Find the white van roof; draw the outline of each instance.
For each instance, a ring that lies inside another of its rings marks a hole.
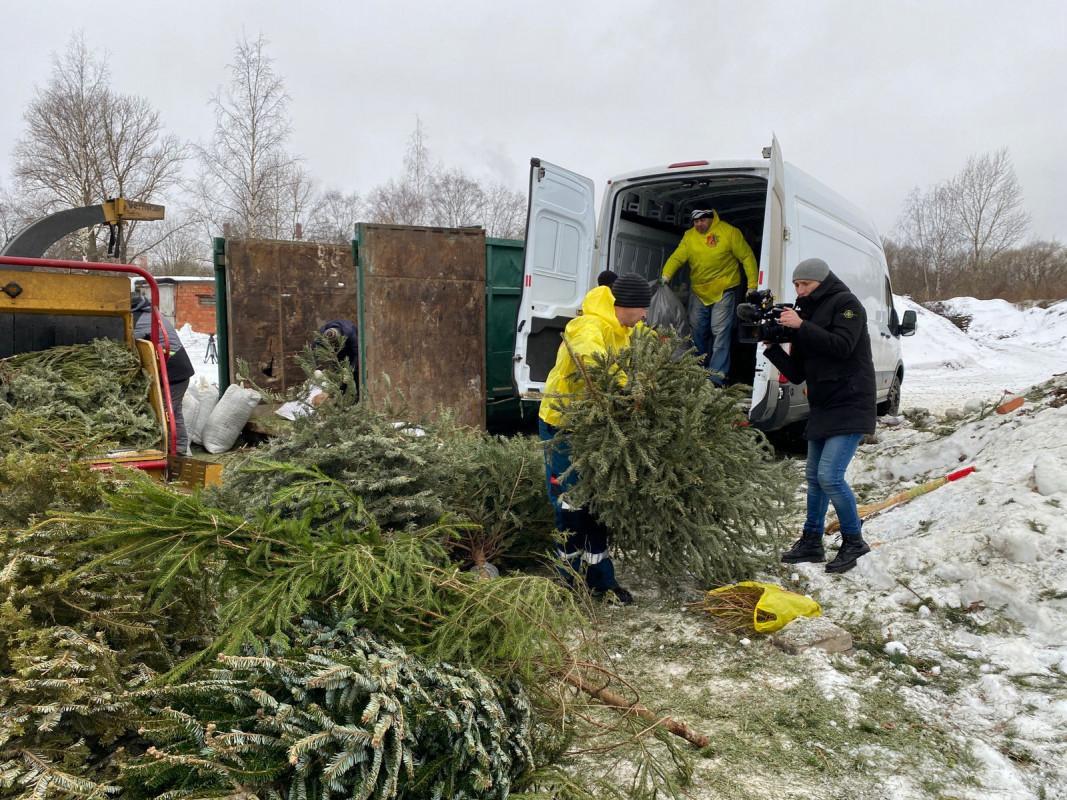
[[[784,162],[785,171],[784,182],[791,187],[790,192],[798,198],[818,207],[823,211],[836,217],[880,246],[881,240],[874,222],[865,212],[832,189],[789,162]],[[658,165],[617,175],[608,180],[609,186],[619,183],[656,177],[667,177],[681,174],[723,170],[754,171],[767,171],[769,162],[764,159],[735,159],[727,160],[678,162],[674,165]]]

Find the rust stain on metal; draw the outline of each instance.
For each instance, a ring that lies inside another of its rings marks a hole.
[[[227,243],[227,283],[230,326],[230,372],[234,376],[238,358],[248,363],[257,384],[278,391],[303,382],[304,376],[295,359],[320,326],[330,319],[345,318],[356,322],[358,311],[355,274],[349,245],[283,241],[229,239]]]
[[[453,408],[462,424],[485,427],[485,242],[482,230],[418,228],[363,224],[361,246],[364,313],[362,329],[365,340],[367,394],[372,398],[382,397],[390,386],[402,392],[408,408],[418,416],[430,416],[441,407]]]

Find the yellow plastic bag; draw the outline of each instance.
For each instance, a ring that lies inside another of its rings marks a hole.
[[[774,584],[755,581],[744,581],[736,584],[711,590],[706,594],[710,597],[729,592],[737,587],[743,587],[762,590],[752,610],[752,628],[758,633],[767,634],[779,630],[796,618],[802,616],[810,617],[821,616],[821,608],[817,602],[809,597],[786,590]]]

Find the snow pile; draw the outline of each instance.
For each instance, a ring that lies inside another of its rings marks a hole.
[[[825,574],[821,565],[797,565],[811,592],[831,618],[847,627],[862,615],[879,621],[886,655],[918,659],[925,668],[915,684],[901,687],[912,707],[929,710],[949,725],[982,766],[977,787],[958,787],[952,798],[1011,798],[1067,797],[1067,618],[1067,376],[1061,376],[1030,392],[1024,407],[1010,414],[973,413],[948,436],[907,426],[879,430],[878,443],[864,446],[854,465],[853,484],[875,486],[878,499],[941,476],[965,463],[976,465],[976,473],[866,521],[863,532],[873,548],[850,573],[837,577]],[[915,796],[902,791],[893,797]]]
[[[901,339],[905,374],[902,392],[902,407],[924,407],[936,413],[960,407],[969,399],[993,403],[1006,392],[1017,392],[1067,370],[1067,300],[1046,308],[1021,309],[1002,300],[977,300],[973,298],[957,298],[940,303],[945,313],[970,317],[966,333],[947,319],[903,297],[896,296],[894,300],[898,313],[914,309],[919,317],[916,335]]]

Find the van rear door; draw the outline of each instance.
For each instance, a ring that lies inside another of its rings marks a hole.
[[[785,213],[784,167],[780,146],[776,136],[772,136],[772,144],[765,156],[769,158],[768,186],[760,256],[759,289],[770,289],[777,294],[785,284],[782,279],[785,255],[784,217]],[[762,356],[762,348],[757,348],[757,360],[752,395],[750,419],[754,424],[764,423],[773,415],[778,393],[769,391],[773,381],[777,381],[778,371]],[[777,301],[783,300],[776,296]]]
[[[529,204],[524,259],[524,274],[517,326],[514,375],[517,389],[522,397],[538,397],[548,373],[554,363],[563,328],[577,313],[592,281],[595,232],[594,185],[592,180],[539,159],[531,159]]]

